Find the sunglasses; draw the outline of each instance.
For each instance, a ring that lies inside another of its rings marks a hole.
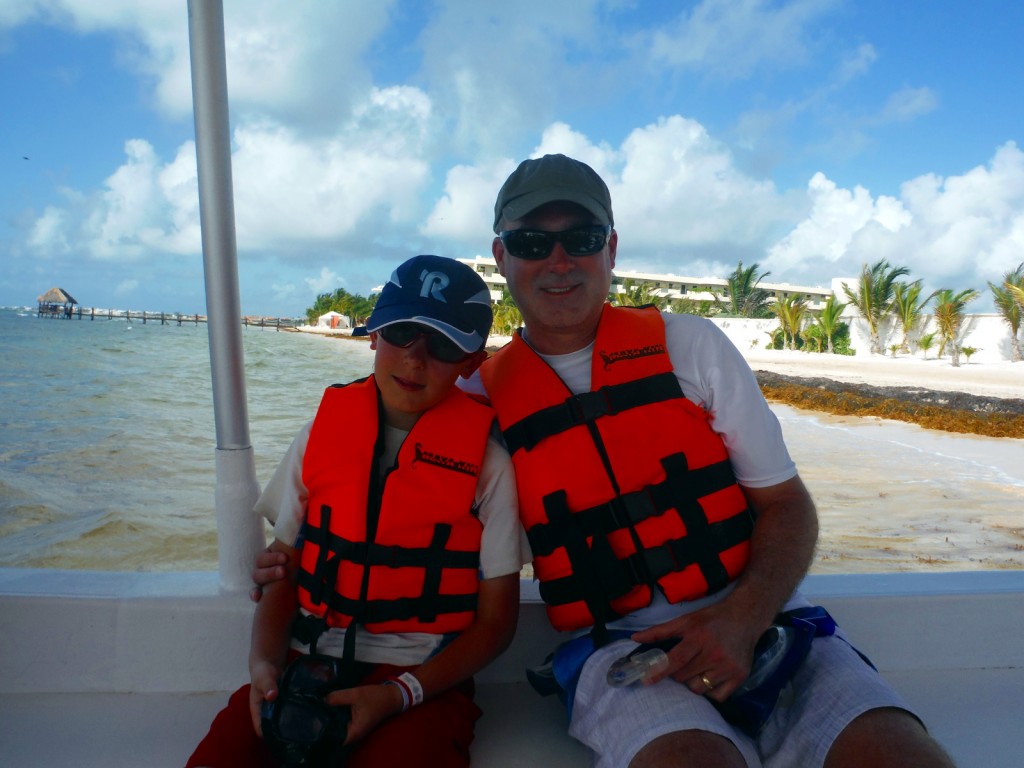
[[[592,255],[604,248],[613,227],[602,225],[587,225],[557,232],[524,229],[501,231],[499,237],[506,251],[516,258],[528,260],[543,260],[549,256],[556,242],[560,243],[567,254],[575,257]]]
[[[426,349],[429,356],[440,362],[452,364],[462,362],[470,356],[449,338],[440,332],[414,322],[399,322],[382,327],[377,332],[384,341],[393,346],[406,349],[422,336],[426,338]]]

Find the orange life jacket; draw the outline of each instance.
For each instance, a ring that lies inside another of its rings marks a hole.
[[[664,322],[656,308],[614,308],[606,305],[598,328],[591,365],[591,392],[574,396],[552,369],[518,336],[483,365],[481,375],[512,456],[516,472],[521,518],[533,551],[533,564],[552,624],[561,631],[601,624],[650,604],[654,585],[673,603],[715,593],[739,575],[747,564],[753,519],[733,473],[723,441],[710,427],[708,413],[684,397],[666,351]]]
[[[313,423],[303,461],[302,476],[309,496],[301,546],[298,594],[300,605],[332,626],[346,627],[354,620],[372,632],[422,632],[440,634],[463,630],[473,622],[477,597],[481,524],[475,513],[475,493],[494,411],[454,388],[441,402],[422,414],[400,447],[395,464],[381,481],[379,467],[384,445],[383,413],[373,376],[350,384],[327,388]]]

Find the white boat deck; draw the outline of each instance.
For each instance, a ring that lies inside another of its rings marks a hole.
[[[215,574],[96,574],[0,569],[0,693],[0,753],[4,766],[182,766],[230,691],[245,680],[245,658],[251,607],[244,595],[218,593]],[[922,714],[933,733],[962,767],[983,766],[1014,768],[1024,763],[1024,572],[818,576],[807,580],[803,591],[826,606],[889,679]],[[586,752],[565,735],[565,717],[556,699],[538,697],[524,681],[523,669],[541,660],[556,640],[530,584],[524,584],[523,616],[515,642],[502,658],[478,676],[478,700],[484,710],[473,751],[474,764],[488,768],[588,765]]]

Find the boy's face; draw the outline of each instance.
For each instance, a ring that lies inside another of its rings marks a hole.
[[[386,423],[390,426],[408,430],[413,426],[420,415],[443,399],[460,375],[469,376],[487,356],[482,350],[472,354],[466,360],[456,363],[446,363],[437,360],[428,354],[425,337],[420,337],[404,348],[391,345],[375,332],[370,334],[371,349],[375,350],[374,376],[381,393]]]

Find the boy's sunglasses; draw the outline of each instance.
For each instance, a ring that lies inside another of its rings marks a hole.
[[[470,356],[450,339],[440,332],[414,322],[400,322],[381,327],[377,332],[388,344],[401,348],[407,348],[422,336],[425,340],[427,353],[436,360],[449,364],[462,362]]]
[[[556,242],[560,243],[567,254],[575,257],[592,255],[598,252],[605,246],[612,228],[604,225],[589,225],[556,232],[524,229],[501,231],[499,237],[506,251],[514,257],[527,260],[543,260],[549,256]]]

